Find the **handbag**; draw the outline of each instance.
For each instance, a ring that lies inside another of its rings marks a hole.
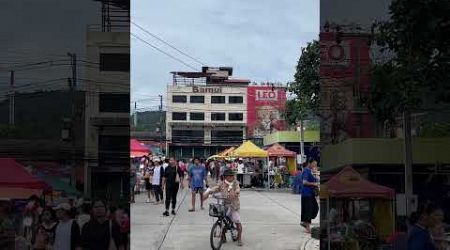
[[[314,187],[313,189],[313,193],[315,197],[319,196],[319,192],[320,194],[319,189],[318,187]]]
[[[178,166],[176,166],[176,174],[175,181],[176,183],[180,183],[180,178],[178,172]]]

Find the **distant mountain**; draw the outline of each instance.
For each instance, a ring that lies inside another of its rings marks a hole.
[[[7,99],[0,102],[0,138],[25,138],[30,139],[34,138],[51,139],[60,139],[64,118],[70,118],[72,110],[72,96],[70,91],[48,91],[46,92],[22,93],[16,93],[15,98],[15,124],[14,128],[9,128],[9,100]],[[84,111],[84,92],[76,92],[75,101],[76,123],[81,127]]]
[[[132,130],[135,131],[143,131],[152,133],[156,132],[160,122],[160,118],[162,115],[162,131],[164,136],[165,134],[165,128],[166,114],[165,112],[153,111],[147,111],[143,112],[138,112],[132,116],[131,119],[132,124],[134,120],[134,115],[138,116],[137,117],[137,126],[132,126]]]

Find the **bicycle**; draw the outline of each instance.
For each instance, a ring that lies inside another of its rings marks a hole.
[[[233,241],[237,241],[237,229],[235,225],[232,221],[227,215],[227,207],[224,203],[225,198],[215,195],[211,195],[218,201],[215,203],[209,203],[209,215],[218,219],[215,222],[212,227],[210,235],[210,243],[213,250],[220,250],[223,243],[222,237],[224,230],[229,232]],[[218,239],[218,242],[214,241]]]

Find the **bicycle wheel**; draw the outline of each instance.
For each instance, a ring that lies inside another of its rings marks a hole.
[[[222,233],[225,226],[224,223],[220,222],[221,221],[216,221],[213,225],[210,235],[210,240],[211,248],[214,250],[220,250],[222,243]]]

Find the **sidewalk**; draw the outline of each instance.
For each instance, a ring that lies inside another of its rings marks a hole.
[[[231,241],[223,245],[222,250],[235,249],[250,250],[257,249],[264,250],[281,249],[285,250],[312,249],[319,249],[315,240],[305,233],[299,224],[300,220],[300,199],[298,195],[288,193],[247,191],[241,193],[241,216],[243,224],[243,247],[239,247]],[[178,216],[163,217],[164,205],[152,205],[145,202],[145,194],[136,196],[137,203],[131,205],[131,249],[199,250],[211,249],[209,241],[209,234],[215,219],[208,216],[207,205],[215,200],[207,200],[205,204],[205,210],[199,210],[199,204],[197,204],[197,212],[188,213],[191,201],[190,194],[186,189],[180,191],[178,195]],[[318,225],[318,217],[313,223]]]

